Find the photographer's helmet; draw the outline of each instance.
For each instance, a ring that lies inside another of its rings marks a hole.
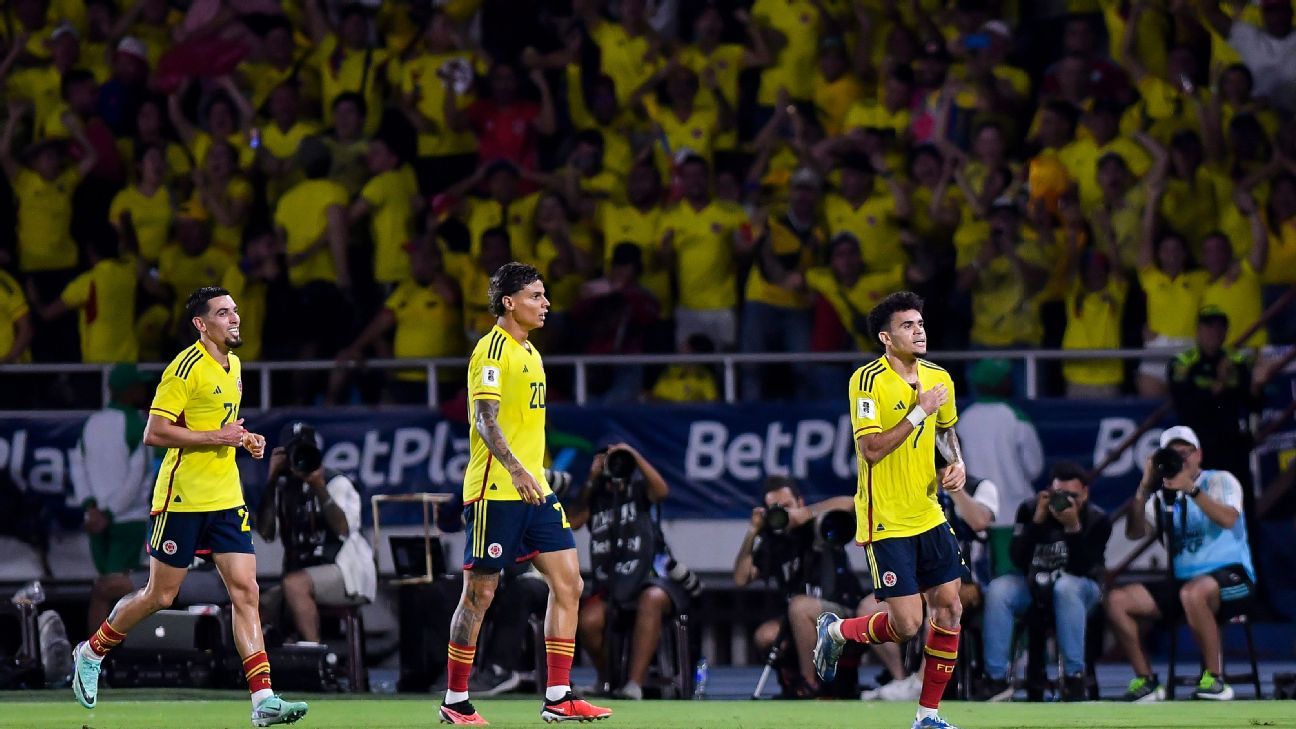
[[[1163,431],[1160,437],[1159,444],[1160,448],[1166,448],[1176,442],[1182,442],[1191,446],[1196,449],[1200,450],[1201,445],[1197,435],[1192,428],[1182,425],[1177,425]]]

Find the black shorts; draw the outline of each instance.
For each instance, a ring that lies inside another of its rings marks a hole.
[[[246,505],[222,510],[206,512],[184,512],[164,511],[151,516],[147,550],[150,556],[172,567],[186,568],[191,565],[195,556],[228,553],[254,553],[252,535],[248,519],[249,513]]]
[[[1254,584],[1241,564],[1232,564],[1207,573],[1211,577],[1218,583],[1220,591],[1220,608],[1217,614],[1218,619],[1223,622],[1245,613],[1252,607],[1255,590]],[[1163,619],[1178,620],[1185,615],[1179,592],[1188,581],[1177,579],[1173,581],[1164,581],[1145,585],[1152,597]]]
[[[952,528],[946,522],[917,535],[876,540],[867,545],[874,591],[879,599],[912,595],[960,578],[966,568]]]

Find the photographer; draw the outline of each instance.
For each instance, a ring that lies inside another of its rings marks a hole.
[[[696,577],[671,558],[655,516],[655,507],[666,499],[670,490],[661,475],[635,448],[620,442],[595,455],[588,481],[569,519],[573,530],[589,525],[593,592],[580,607],[578,634],[598,673],[597,687],[601,690],[608,678],[605,632],[610,610],[635,614],[626,681],[620,687],[610,686],[617,698],[637,700],[643,698],[643,684],[659,643],[663,619],[687,611],[691,594],[701,590]]]
[[[277,527],[284,552],[282,583],[262,595],[263,622],[277,624],[285,602],[301,641],[320,643],[318,605],[335,606],[359,605],[371,601],[376,593],[376,571],[371,547],[360,531],[360,494],[346,475],[322,468],[322,453],[314,427],[302,422],[289,423],[284,429],[270,459],[269,474],[258,512],[257,531],[267,542],[275,539]]]
[[[753,508],[750,525],[735,561],[733,580],[740,588],[758,579],[772,580],[788,599],[786,618],[797,663],[795,675],[778,675],[787,698],[815,698],[821,689],[811,658],[815,639],[815,622],[821,612],[832,611],[845,616],[854,615],[862,601],[871,599],[853,571],[843,546],[854,536],[853,497],[836,497],[807,507],[796,483],[786,476],[768,476],[764,484],[764,507]],[[755,642],[760,651],[768,651],[779,640],[782,620],[770,620],[756,628]],[[876,646],[883,661],[896,679],[906,678],[895,645]]]
[[[1132,540],[1142,539],[1151,527],[1169,538],[1167,549],[1172,559],[1174,579],[1155,584],[1129,584],[1112,591],[1105,602],[1109,622],[1136,673],[1124,697],[1128,701],[1155,701],[1159,685],[1140,643],[1137,619],[1184,618],[1195,636],[1203,657],[1204,670],[1193,696],[1200,699],[1232,700],[1234,691],[1223,682],[1218,622],[1246,611],[1252,600],[1255,575],[1247,542],[1241,485],[1231,473],[1201,469],[1203,453],[1197,434],[1188,426],[1175,426],[1161,433],[1160,449],[1147,462],[1126,523],[1126,536]]]
[[[1111,533],[1111,522],[1103,510],[1089,502],[1089,479],[1085,470],[1075,463],[1065,462],[1055,465],[1051,488],[1023,502],[1018,509],[1010,550],[1012,561],[1023,574],[1002,575],[991,581],[986,594],[984,622],[984,657],[986,680],[979,692],[979,699],[995,701],[1010,699],[1013,690],[1008,675],[1014,620],[1043,599],[1052,603],[1058,647],[1064,667],[1063,698],[1068,701],[1083,700],[1086,691],[1084,673],[1086,617],[1102,596],[1099,581],[1103,574],[1105,549]]]

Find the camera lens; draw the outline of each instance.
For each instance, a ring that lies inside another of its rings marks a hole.
[[[785,507],[776,505],[768,508],[764,517],[764,524],[767,529],[775,534],[782,534],[789,527],[790,517]]]
[[[1070,507],[1072,503],[1072,497],[1068,492],[1062,491],[1053,491],[1050,497],[1050,509],[1056,512],[1062,511]]]
[[[634,456],[623,450],[609,452],[606,458],[605,467],[605,473],[610,478],[618,480],[627,480],[634,474],[636,467]]]
[[[289,445],[287,454],[290,467],[295,473],[311,473],[318,469],[322,463],[322,454],[319,448],[312,442],[298,440]]]
[[[1184,469],[1184,459],[1177,451],[1170,447],[1158,449],[1153,455],[1152,462],[1155,470],[1162,479],[1172,479]]]

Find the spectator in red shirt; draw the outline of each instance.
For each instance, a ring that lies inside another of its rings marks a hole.
[[[515,66],[501,62],[492,67],[489,74],[489,94],[470,105],[467,109],[460,111],[454,86],[447,84],[445,98],[445,117],[450,127],[458,132],[470,129],[479,137],[479,158],[484,161],[507,160],[526,170],[536,170],[538,166],[538,136],[555,134],[556,118],[551,94],[542,71],[532,70],[529,77],[539,91],[540,105],[519,97],[518,74]]]

